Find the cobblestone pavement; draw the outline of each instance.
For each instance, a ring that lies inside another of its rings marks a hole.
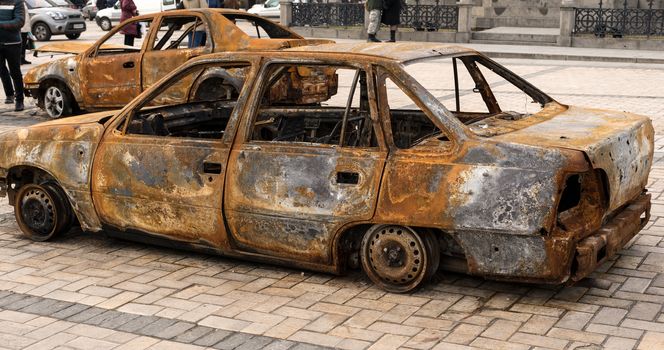
[[[20,235],[9,206],[0,206],[0,349],[196,349],[206,347],[221,349],[305,349],[325,347],[360,349],[410,348],[415,349],[535,349],[664,348],[664,241],[664,131],[664,67],[649,65],[599,64],[547,61],[501,60],[514,70],[564,103],[632,111],[652,116],[658,131],[656,159],[648,188],[653,194],[652,221],[616,258],[601,266],[591,277],[570,288],[494,282],[468,276],[441,272],[424,288],[410,295],[389,294],[373,287],[360,271],[339,277],[125,242],[76,230],[52,243],[32,243]],[[31,124],[43,118],[34,108],[22,113],[10,112],[0,104],[0,130]]]

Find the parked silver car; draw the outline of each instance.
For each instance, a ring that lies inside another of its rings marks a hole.
[[[93,0],[89,0],[86,4],[81,10],[83,17],[91,21],[94,19],[98,11],[98,9],[94,1]]]
[[[39,41],[49,41],[52,35],[65,35],[70,39],[75,39],[79,38],[82,32],[86,30],[86,25],[80,10],[69,8],[69,4],[64,0],[26,0],[31,18],[31,24],[32,32]]]

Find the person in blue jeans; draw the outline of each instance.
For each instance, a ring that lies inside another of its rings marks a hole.
[[[7,100],[4,102],[15,100],[15,111],[20,111],[24,110],[24,90],[22,76],[20,69],[22,41],[21,36],[21,28],[24,24],[25,14],[23,0],[0,0],[0,66],[5,66],[5,61],[8,68],[0,69],[0,76]]]
[[[206,29],[202,26],[196,27],[192,32],[188,34],[188,47],[191,48],[197,47],[201,47],[206,45]],[[190,9],[205,8],[209,8],[207,0],[182,0],[177,6],[177,8],[182,9]]]

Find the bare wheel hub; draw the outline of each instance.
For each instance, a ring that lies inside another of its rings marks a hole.
[[[369,266],[370,273],[379,279],[383,284],[412,289],[411,284],[417,285],[423,278],[426,268],[426,250],[423,242],[417,234],[409,228],[398,226],[383,226],[376,230],[372,231],[369,236],[365,237],[366,243],[364,253]]]
[[[33,230],[37,233],[44,235],[48,235],[55,227],[55,212],[53,204],[50,197],[44,191],[37,189],[31,189],[22,199],[21,208],[23,221]]]

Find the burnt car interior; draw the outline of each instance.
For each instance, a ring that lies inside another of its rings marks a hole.
[[[218,139],[222,137],[242,89],[242,79],[232,79],[232,77],[243,77],[249,68],[247,64],[223,66],[195,70],[186,77],[173,82],[174,84],[190,77],[195,76],[190,93],[181,101],[160,106],[146,106],[139,108],[130,120],[126,129],[127,134],[214,139]],[[167,95],[171,92],[168,86],[158,94]],[[227,83],[231,79],[235,84]],[[160,99],[159,95],[154,99]]]
[[[448,141],[447,137],[418,106],[408,94],[390,77],[385,77],[385,89],[386,103],[389,108],[390,121],[393,138],[395,144],[398,148],[405,149],[413,147],[432,137],[436,136],[441,141]]]
[[[376,147],[377,143],[373,129],[368,99],[367,76],[363,70],[351,67],[320,65],[305,65],[275,64],[270,67],[266,86],[263,91],[260,108],[254,122],[251,140],[267,142],[297,142],[313,144],[339,145],[349,147]]]

